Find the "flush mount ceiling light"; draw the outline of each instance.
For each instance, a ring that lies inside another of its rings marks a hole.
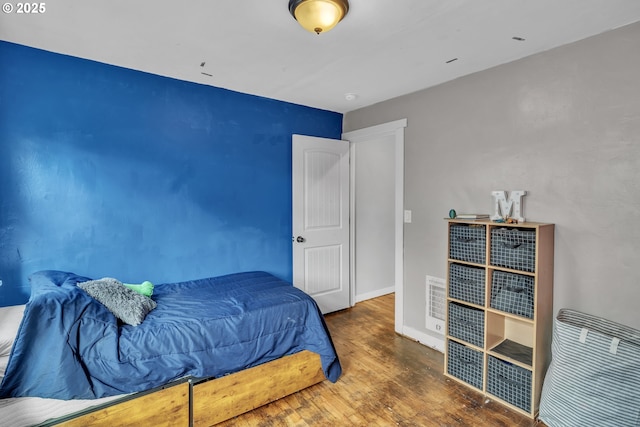
[[[329,31],[339,22],[344,18],[348,12],[349,8],[348,0],[289,0],[289,11],[302,27],[308,31],[318,34]]]

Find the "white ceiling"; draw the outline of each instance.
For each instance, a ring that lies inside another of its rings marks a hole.
[[[179,79],[343,113],[415,91],[613,29],[640,20],[640,0],[350,0],[350,11],[343,21],[329,33],[317,35],[304,31],[288,12],[288,0],[59,0],[44,3],[46,11],[41,14],[0,13],[0,39],[16,43]],[[355,100],[345,100],[346,93],[358,94]]]

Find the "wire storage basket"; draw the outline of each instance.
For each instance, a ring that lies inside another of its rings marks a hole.
[[[474,263],[484,264],[486,257],[486,228],[484,225],[470,224],[452,224],[450,227],[450,233],[449,258]]]
[[[527,230],[512,228],[498,227],[491,230],[491,251],[490,256],[492,265],[504,267],[529,272],[535,272],[535,258],[536,236],[535,230]]]
[[[449,297],[482,306],[485,304],[485,269],[477,267],[463,265],[461,264],[451,263],[449,274]]]
[[[487,392],[527,412],[531,412],[532,377],[531,371],[502,360],[490,355],[488,362],[487,387]]]
[[[534,309],[534,287],[535,281],[534,277],[518,274],[500,271],[494,271],[492,274],[491,297],[490,306],[495,309],[521,316],[529,319],[533,319]]]
[[[447,364],[447,372],[459,379],[481,390],[483,386],[483,353],[451,340],[448,341]]]
[[[453,302],[449,302],[448,321],[448,329],[449,335],[482,348],[484,344],[484,318],[485,314],[483,310],[478,309]]]

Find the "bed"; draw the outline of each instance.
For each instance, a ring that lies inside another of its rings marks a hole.
[[[32,295],[24,310],[0,388],[0,424],[19,411],[17,405],[37,399],[59,409],[70,403],[72,415],[61,409],[39,416],[61,425],[105,425],[136,424],[135,420],[156,425],[212,425],[327,379],[335,383],[341,374],[341,367],[323,318],[316,305],[310,297],[290,284],[264,272],[251,272],[156,286],[152,297],[156,305],[138,326],[123,324],[108,309],[77,286],[92,279],[71,273],[48,270],[30,275]],[[41,423],[43,419],[20,421],[25,425]]]

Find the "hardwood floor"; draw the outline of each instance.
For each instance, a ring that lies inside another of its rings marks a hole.
[[[394,309],[394,294],[358,303],[354,308],[327,315],[326,320],[343,368],[343,374],[336,384],[326,381],[218,425],[223,427],[330,426],[490,426],[521,427],[544,426],[498,404],[484,399],[481,395],[443,376],[443,354],[396,334],[393,327]]]

